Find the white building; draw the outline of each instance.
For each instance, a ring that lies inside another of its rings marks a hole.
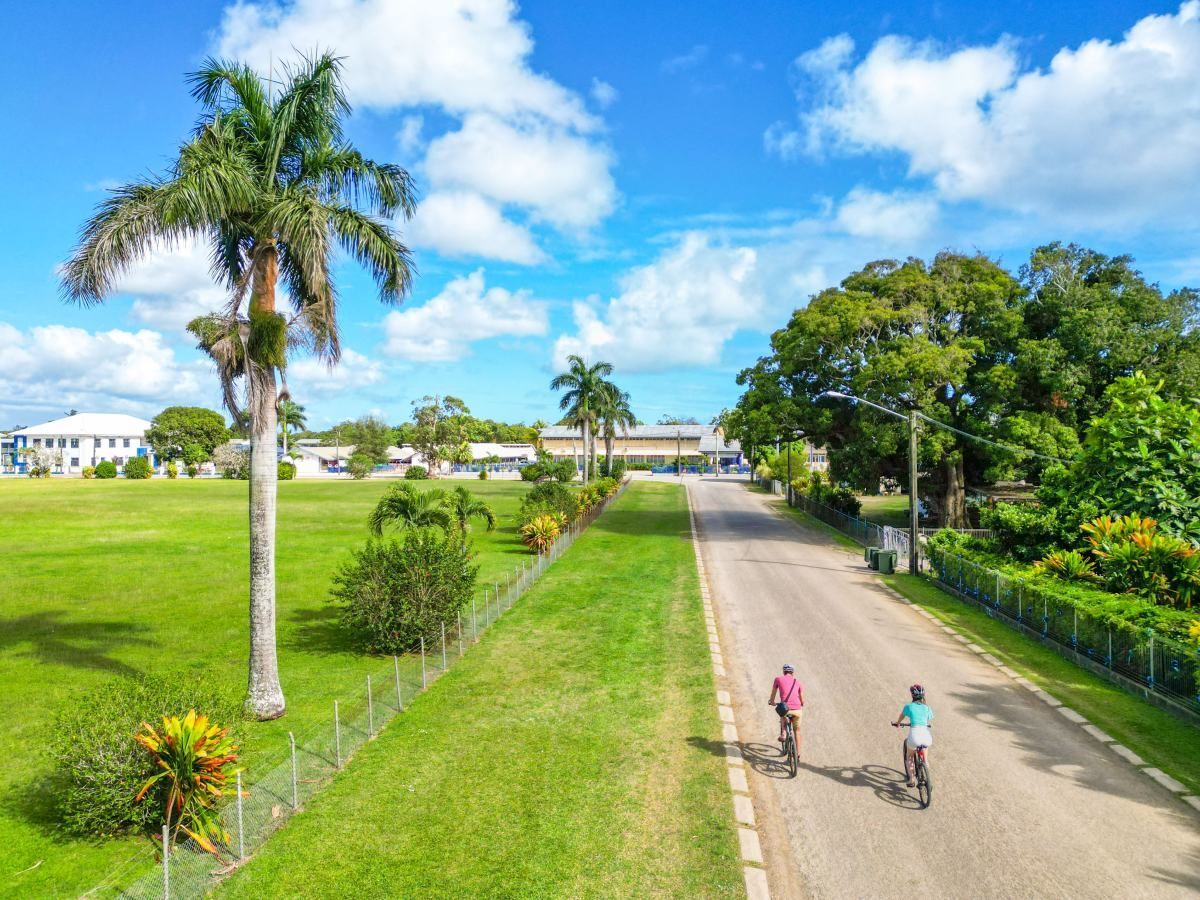
[[[520,464],[536,462],[537,458],[537,450],[532,444],[522,443],[499,443],[483,442],[469,444],[473,462],[479,463],[487,459],[493,459],[505,464]]]
[[[145,433],[151,426],[151,422],[130,415],[102,413],[80,413],[12,432],[12,445],[3,461],[6,469],[11,465],[18,473],[24,473],[26,466],[22,452],[28,449],[44,450],[51,455],[53,473],[80,474],[84,467],[97,465],[101,461],[112,461],[121,470],[126,460],[135,456],[148,456],[157,469],[157,461],[145,439]]]

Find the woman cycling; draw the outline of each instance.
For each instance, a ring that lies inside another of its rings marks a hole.
[[[908,787],[916,786],[913,771],[913,762],[916,751],[919,747],[930,747],[932,743],[931,727],[935,713],[925,701],[924,688],[919,684],[915,684],[910,687],[912,702],[904,705],[897,720],[892,724],[898,727],[907,722],[910,726],[906,741],[905,765]]]
[[[782,674],[774,679],[769,701],[769,705],[774,706],[780,717],[780,731],[779,742],[783,743],[785,739],[785,720],[791,717],[798,753],[800,745],[800,721],[803,708],[805,704],[802,684],[794,677],[794,666],[785,663],[782,670]]]

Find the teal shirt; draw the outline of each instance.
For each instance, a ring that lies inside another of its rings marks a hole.
[[[901,714],[902,717],[908,717],[911,724],[919,726],[928,726],[932,723],[934,716],[933,710],[926,704],[922,703],[910,702],[903,707]]]

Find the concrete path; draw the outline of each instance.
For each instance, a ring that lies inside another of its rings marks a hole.
[[[718,620],[775,897],[1194,897],[1200,889],[1200,816],[941,629],[881,589],[862,562],[818,531],[803,528],[772,511],[766,496],[748,490],[744,479],[706,479],[689,484]],[[926,686],[936,717],[931,763],[935,789],[932,808],[922,811],[902,781],[901,732],[888,726],[917,680]],[[800,773],[790,780],[777,750],[777,718],[766,702],[772,679],[784,662],[793,662],[807,694]]]

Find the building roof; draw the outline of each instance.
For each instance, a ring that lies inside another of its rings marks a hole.
[[[711,425],[637,425],[624,430],[617,430],[618,440],[625,438],[636,439],[673,439],[677,437],[693,439],[713,435],[718,427]],[[539,436],[544,439],[581,439],[582,435],[580,428],[572,426],[553,425],[542,429]]]
[[[152,422],[129,415],[109,413],[79,413],[12,432],[13,434],[29,436],[51,435],[104,436],[126,436],[141,435],[152,426]]]
[[[537,455],[533,444],[513,443],[474,442],[470,446],[473,460],[481,460],[492,456],[511,459],[520,458],[535,460]]]
[[[314,456],[329,462],[346,461],[353,454],[356,445],[352,444],[332,445],[327,446],[306,444],[299,444],[292,447],[295,451],[304,454]],[[409,446],[402,447],[390,446],[387,451],[389,460],[409,461],[417,454],[416,450]]]
[[[741,448],[739,441],[735,440],[726,441],[720,433],[714,433],[710,435],[702,436],[700,440],[698,449],[702,452],[710,453],[723,452],[740,452]]]

